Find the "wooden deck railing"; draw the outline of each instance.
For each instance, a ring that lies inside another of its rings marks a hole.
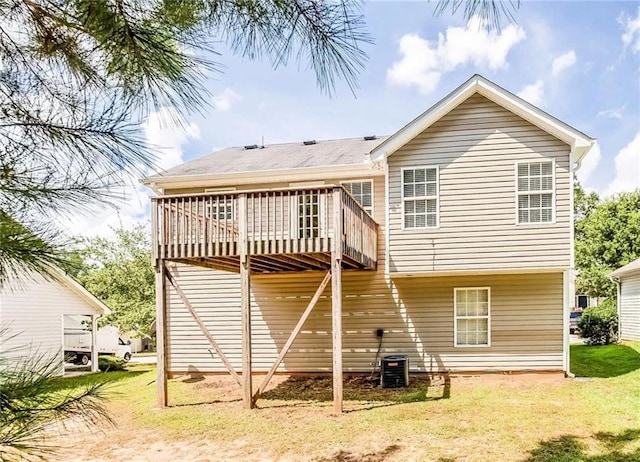
[[[240,230],[246,225],[247,255],[257,255],[317,254],[330,252],[334,233],[334,200],[339,197],[343,255],[368,268],[375,267],[377,259],[377,246],[378,224],[342,186],[328,186],[318,188],[265,190],[169,196],[164,196],[152,199],[153,255],[155,259],[190,259],[240,256]]]

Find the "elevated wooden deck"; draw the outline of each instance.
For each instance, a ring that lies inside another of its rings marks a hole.
[[[342,186],[329,186],[319,188],[284,189],[164,196],[152,199],[152,247],[154,260],[172,261],[236,272],[240,271],[240,258],[243,253],[251,258],[251,273],[267,273],[331,269],[331,254],[336,225],[340,228],[342,264],[343,269],[376,269],[378,224]]]

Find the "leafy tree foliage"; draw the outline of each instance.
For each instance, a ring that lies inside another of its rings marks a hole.
[[[580,335],[584,340],[587,345],[606,345],[617,342],[618,338],[618,328],[619,326],[616,305],[613,298],[609,298],[599,306],[587,308],[583,313],[578,322],[578,328]]]
[[[78,279],[87,289],[107,304],[113,312],[103,319],[103,322],[117,327],[124,332],[132,331],[141,336],[149,335],[151,326],[155,318],[155,274],[151,262],[149,230],[146,225],[138,225],[129,230],[122,228],[116,229],[114,239],[96,238],[89,240],[86,247],[80,252],[84,259],[86,267],[77,274]]]
[[[515,14],[521,5],[521,0],[437,0],[435,13],[440,15],[449,9],[454,16],[460,9],[463,9],[463,15],[467,20],[474,16],[478,16],[486,25],[493,29],[500,29],[504,17],[507,21],[511,23],[515,22]]]
[[[608,279],[608,274],[619,267],[627,264],[640,257],[640,189],[630,193],[623,193],[601,201],[595,193],[586,194],[577,183],[575,194],[575,212],[576,216],[575,229],[575,244],[576,266],[579,272],[576,282],[577,291],[591,296],[604,297],[615,297],[615,285]]]
[[[353,88],[366,58],[361,46],[370,40],[363,30],[364,22],[357,3],[351,0],[240,0],[65,0],[4,0],[0,2],[0,184],[0,234],[11,237],[0,242],[0,285],[25,269],[42,272],[44,265],[65,265],[64,242],[56,224],[63,215],[83,211],[113,197],[114,186],[154,165],[154,159],[144,142],[140,125],[152,107],[170,106],[182,114],[200,110],[209,98],[203,84],[208,73],[222,70],[222,64],[212,60],[216,53],[214,43],[226,42],[235,53],[252,59],[267,58],[276,66],[286,64],[291,60],[310,63],[321,89],[330,93],[340,78]]]

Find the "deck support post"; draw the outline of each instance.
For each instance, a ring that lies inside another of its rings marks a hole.
[[[157,372],[158,402],[157,400],[158,407],[162,408],[168,406],[168,392],[167,381],[168,377],[166,347],[167,343],[166,318],[166,268],[163,260],[159,260],[156,265],[155,283],[156,295],[156,330],[157,364]]]
[[[243,193],[239,197],[238,211],[239,215],[239,245],[241,292],[241,315],[242,337],[242,371],[243,393],[243,407],[250,409],[254,407],[252,384],[252,358],[251,349],[252,345],[250,290],[250,274],[251,270],[248,241],[248,217],[247,194]]]
[[[343,225],[342,214],[342,188],[335,188],[333,192],[333,231],[331,253],[332,308],[332,320],[333,362],[332,372],[333,378],[333,408],[335,414],[341,414],[343,410],[343,376],[342,353],[342,245],[343,236],[342,229]]]

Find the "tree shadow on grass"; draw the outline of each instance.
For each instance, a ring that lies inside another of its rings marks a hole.
[[[354,401],[362,403],[354,410],[363,410],[406,403],[449,399],[451,391],[451,381],[448,374],[411,374],[409,386],[400,388],[381,388],[377,379],[366,376],[349,376],[345,378],[343,385],[343,397],[345,401]],[[332,377],[328,376],[292,376],[272,389],[267,391],[261,395],[260,399],[266,400],[295,401],[329,402],[333,400]]]
[[[580,437],[573,435],[566,435],[539,443],[538,445],[523,462],[640,462],[640,448],[630,451],[625,451],[626,446],[640,438],[640,429],[629,429],[617,434],[600,432],[593,436],[606,447],[606,452],[595,455],[589,455],[585,444]]]
[[[332,456],[319,458],[320,459],[314,459],[315,462],[382,462],[399,450],[400,446],[394,444],[387,447],[381,451],[364,454],[354,454],[353,452],[341,450]]]
[[[94,373],[73,377],[62,377],[52,380],[50,387],[50,391],[55,392],[60,392],[70,390],[81,387],[85,387],[95,385],[101,383],[105,383],[110,385],[123,380],[133,378],[147,372],[148,371],[124,371],[104,372]]]

